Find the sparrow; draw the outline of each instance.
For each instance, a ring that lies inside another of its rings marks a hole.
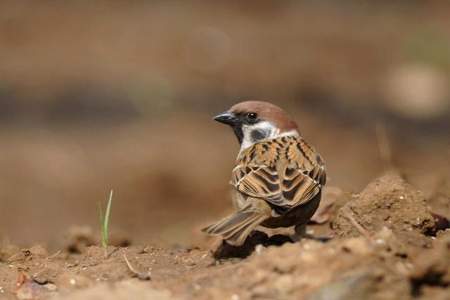
[[[314,148],[307,143],[300,133],[297,125],[284,110],[268,102],[258,101],[245,101],[232,106],[229,110],[216,116],[214,120],[230,126],[238,140],[240,148],[232,174],[231,182],[232,188],[232,201],[236,211],[232,214],[216,223],[205,228],[201,231],[213,235],[220,235],[229,245],[238,246],[243,244],[251,232],[257,228],[282,228],[293,227],[298,234],[304,232],[306,223],[310,220],[319,205],[321,197],[321,190],[326,182],[326,174],[324,161]]]

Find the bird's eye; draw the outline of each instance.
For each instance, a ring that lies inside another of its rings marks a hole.
[[[256,120],[258,116],[257,113],[251,112],[247,114],[247,118],[250,120]]]

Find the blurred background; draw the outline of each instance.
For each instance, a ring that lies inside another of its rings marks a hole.
[[[230,206],[228,180],[239,147],[230,130],[210,119],[238,101],[250,99],[268,100],[288,110],[298,123],[305,138],[318,149],[327,162],[329,185],[350,192],[358,192],[390,164],[400,169],[409,180],[429,194],[450,178],[450,3],[443,1],[67,1],[2,1],[0,6],[0,238],[24,245],[37,242],[59,247],[72,225],[88,225],[96,230],[99,226],[97,203],[106,201],[110,189],[114,189],[112,228],[137,242],[190,243],[199,227],[223,215]]]

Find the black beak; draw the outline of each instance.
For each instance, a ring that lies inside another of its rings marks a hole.
[[[224,112],[214,117],[213,119],[218,122],[232,126],[237,124],[239,121],[239,119],[232,113],[228,112]]]

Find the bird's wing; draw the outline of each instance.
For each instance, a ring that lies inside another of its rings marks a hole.
[[[233,171],[232,183],[238,191],[248,196],[263,199],[276,206],[282,207],[288,209],[306,203],[319,193],[321,186],[325,184],[326,180],[326,176],[323,161],[313,148],[308,145],[304,140],[299,137],[283,137],[276,139],[256,144],[242,155],[238,165]]]

